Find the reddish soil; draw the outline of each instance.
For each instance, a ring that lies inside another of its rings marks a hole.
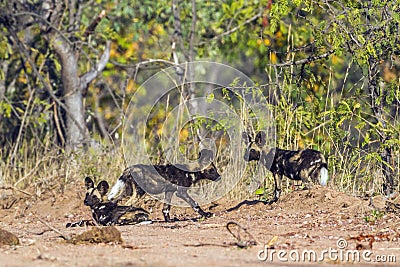
[[[385,198],[375,196],[372,208],[369,200],[364,200],[327,188],[316,187],[311,190],[293,191],[282,196],[279,202],[267,206],[256,201],[238,202],[222,199],[203,208],[211,211],[216,215],[208,219],[192,220],[199,217],[191,209],[172,207],[171,214],[181,220],[171,223],[162,222],[161,204],[148,201],[146,209],[152,208],[151,217],[156,221],[148,225],[132,225],[115,227],[120,231],[123,242],[74,244],[66,242],[60,235],[76,236],[92,228],[91,227],[65,228],[65,223],[91,218],[89,207],[83,206],[84,191],[83,184],[73,184],[61,195],[54,189],[35,199],[17,191],[1,190],[0,229],[11,232],[19,238],[20,244],[11,246],[3,244],[0,248],[0,266],[204,266],[216,266],[305,265],[314,264],[330,266],[351,265],[358,262],[356,254],[361,255],[360,263],[383,266],[379,260],[400,262],[400,225],[399,214],[395,212],[386,213],[373,210],[384,210]],[[232,223],[232,231],[235,235],[240,234],[240,241],[229,233],[226,226],[231,220],[248,230],[241,229]],[[346,248],[338,250],[338,238],[343,238],[347,244]],[[264,248],[264,243],[268,246],[267,254],[258,252]],[[315,251],[318,258],[316,263],[310,251]],[[269,256],[265,261],[259,260],[258,255],[262,257]],[[289,261],[285,262],[278,259],[278,255]],[[301,258],[303,253],[307,257],[304,262]],[[331,252],[322,255],[324,249]],[[61,232],[52,231],[49,226]],[[300,259],[294,261],[298,254]],[[258,242],[254,246],[251,241]]]

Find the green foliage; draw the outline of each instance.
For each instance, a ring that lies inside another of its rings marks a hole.
[[[12,106],[4,101],[0,102],[0,114],[4,115],[5,118],[10,118],[11,116],[11,112]]]
[[[372,224],[376,223],[379,220],[383,217],[384,213],[384,212],[378,210],[375,210],[371,211],[371,214],[364,217],[365,222]]]

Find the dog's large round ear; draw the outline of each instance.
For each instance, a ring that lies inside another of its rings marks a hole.
[[[89,189],[94,188],[94,183],[93,181],[90,177],[86,177],[85,180],[85,185],[86,189]]]
[[[251,141],[250,135],[246,132],[242,132],[242,140],[245,144],[249,144]]]
[[[109,189],[109,185],[108,182],[103,180],[104,181],[102,181],[98,184],[97,189],[99,192],[101,196],[105,196],[107,193]]]
[[[211,163],[213,161],[214,155],[213,151],[208,149],[202,149],[199,153],[199,155],[198,162],[203,165],[207,165]]]
[[[255,138],[255,140],[256,144],[260,147],[263,147],[266,143],[266,136],[265,132],[261,131],[259,132],[258,132]]]

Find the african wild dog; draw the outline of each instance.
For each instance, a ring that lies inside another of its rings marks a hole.
[[[172,221],[169,214],[171,205],[170,205],[173,194],[176,192],[176,196],[184,200],[197,212],[204,217],[211,217],[212,213],[203,211],[197,202],[190,197],[187,191],[190,186],[199,181],[205,179],[213,181],[218,181],[220,176],[212,160],[213,156],[213,151],[204,148],[200,153],[196,164],[190,165],[178,164],[174,165],[170,164],[162,165],[147,165],[139,164],[128,167],[119,178],[109,194],[107,199],[118,201],[124,197],[133,195],[133,185],[136,189],[137,195],[141,197],[147,192],[150,194],[156,194],[165,193],[165,202],[162,211],[166,222]],[[120,192],[120,196],[116,197]]]
[[[130,206],[120,206],[114,202],[108,201],[106,195],[110,185],[105,181],[101,181],[95,188],[93,180],[89,177],[85,177],[85,185],[87,190],[84,202],[85,205],[90,207],[92,211],[92,216],[96,223],[103,226],[110,225],[121,225],[134,224],[149,220],[149,213],[143,209]],[[82,220],[76,223],[68,223],[65,227],[88,226],[92,226],[96,224],[92,221],[88,220]]]
[[[254,140],[246,133],[243,133],[243,137],[248,144],[244,157],[245,161],[259,161],[268,169],[273,173],[275,185],[274,196],[270,203],[276,202],[280,197],[282,178],[283,175],[293,180],[300,180],[308,186],[311,182],[315,183],[317,182],[326,187],[328,180],[328,176],[327,163],[322,153],[318,151],[310,149],[299,150],[295,151],[273,148],[268,151],[264,146],[266,142],[266,134],[263,132],[258,132]]]

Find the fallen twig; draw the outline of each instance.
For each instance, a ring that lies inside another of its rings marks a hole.
[[[229,221],[226,225],[228,232],[238,241],[234,242],[226,243],[225,242],[221,244],[215,243],[206,243],[188,244],[184,244],[184,246],[189,247],[195,247],[210,246],[225,247],[229,247],[236,246],[240,248],[245,248],[257,245],[257,241],[251,233],[246,228],[242,226],[238,223],[233,221]],[[238,230],[237,234],[233,233],[232,229],[230,228],[233,226],[237,226]],[[240,230],[244,231],[245,237],[246,235],[246,240],[242,239],[240,235]]]
[[[50,224],[43,220],[39,217],[35,215],[36,218],[41,222],[52,230],[57,233],[65,240],[71,240],[71,237],[67,234],[65,234],[60,231],[54,227],[50,225]]]
[[[12,186],[0,186],[0,189],[7,190],[14,190],[22,193],[27,195],[31,197],[34,195],[30,193],[23,190],[16,188],[18,187]]]
[[[236,246],[236,242],[232,243],[226,244],[225,243],[221,244],[213,243],[205,243],[189,244],[184,244],[185,247],[197,247],[210,246],[227,247]]]
[[[228,231],[231,235],[237,239],[237,242],[235,242],[238,247],[245,248],[255,245],[257,245],[258,242],[257,241],[251,233],[246,228],[242,226],[238,223],[233,221],[231,221],[227,223],[226,227]],[[237,226],[238,228],[237,234],[234,234],[231,229],[231,226]],[[240,235],[241,230],[243,230],[247,238],[246,240],[243,240]]]

